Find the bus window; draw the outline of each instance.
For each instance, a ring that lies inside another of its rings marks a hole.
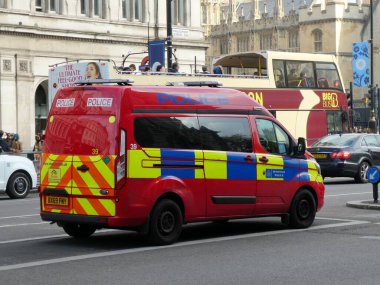
[[[275,82],[277,88],[286,87],[285,83],[284,70],[284,61],[282,60],[273,60],[273,71]]]
[[[310,88],[315,87],[315,82],[313,68],[313,63],[311,62],[289,61],[286,62],[287,80],[287,87],[294,87],[303,88],[308,87]]]
[[[316,63],[316,67],[317,85],[318,87],[323,89],[325,88],[329,88],[342,89],[341,81],[340,80],[336,66],[332,63]]]
[[[342,124],[341,113],[338,111],[326,111],[327,121],[327,133],[330,134],[338,133],[342,133]]]

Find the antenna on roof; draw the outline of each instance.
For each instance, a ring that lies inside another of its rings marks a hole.
[[[196,86],[203,87],[205,86],[210,87],[219,87],[223,86],[223,84],[217,81],[189,81],[185,82],[169,82],[165,85],[168,86],[187,86],[198,87]]]
[[[80,80],[75,82],[76,85],[81,85],[81,86],[85,85],[102,84],[116,84],[124,86],[131,85],[134,83],[134,80],[130,79],[92,79],[88,80]]]

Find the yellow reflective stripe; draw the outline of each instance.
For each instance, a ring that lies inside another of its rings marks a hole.
[[[102,175],[102,176],[111,187],[113,187],[114,181],[114,172],[110,170],[104,162],[103,159],[99,159],[96,157],[90,157],[90,158],[94,165]],[[94,159],[96,158],[97,160]]]
[[[143,160],[149,161],[152,159],[146,155],[144,151],[140,150],[128,150],[127,157],[128,157],[127,178],[157,178],[161,176],[161,168],[145,167],[143,165]],[[162,163],[161,162],[160,157],[160,149],[150,149],[145,151],[153,156],[154,156],[153,161],[158,164]]]
[[[87,199],[83,198],[76,198],[76,200],[81,206],[85,211],[87,215],[98,215],[98,213],[96,211]]]
[[[99,199],[99,201],[103,206],[110,214],[111,216],[115,216],[116,211],[115,210],[115,202],[113,200],[107,199]]]
[[[280,156],[264,154],[258,154],[256,155],[257,169],[257,180],[261,180],[280,181],[284,179],[282,178],[270,178],[266,177],[266,170],[269,169],[277,169],[281,170],[284,169],[284,162],[282,157]],[[268,159],[268,163],[264,163],[259,160],[259,159],[263,157],[265,157]],[[271,164],[276,164],[274,165]]]
[[[81,177],[88,187],[99,188],[99,186],[97,182],[92,176],[89,171],[85,172],[79,171],[77,171],[77,174]],[[76,168],[81,166],[84,163],[80,160],[79,156],[74,156],[73,159],[74,159],[73,166],[74,167]]]
[[[225,152],[217,152],[205,151],[204,154],[204,170],[206,179],[227,179],[227,153]]]
[[[203,165],[203,152],[200,150],[195,150],[194,153],[195,161],[195,165]],[[204,169],[195,169],[195,179],[204,179]]]

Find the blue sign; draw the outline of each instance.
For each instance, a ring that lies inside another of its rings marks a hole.
[[[380,178],[380,171],[378,167],[371,167],[368,171],[367,173],[368,181],[373,184],[375,184],[379,182]]]
[[[274,178],[283,179],[285,175],[285,170],[277,169],[266,169],[266,178]]]
[[[158,62],[157,63],[164,66],[165,64],[165,42],[164,40],[161,40],[157,41],[151,41],[148,43],[149,59],[149,66],[152,67],[153,67],[154,63]]]
[[[357,43],[353,43],[353,62],[352,60],[353,66],[353,85],[359,87],[367,87],[369,83],[369,51],[368,42],[355,42]]]

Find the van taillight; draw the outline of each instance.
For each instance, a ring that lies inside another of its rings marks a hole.
[[[352,154],[348,151],[340,151],[338,152],[334,152],[330,154],[330,157],[333,159],[337,158],[338,159],[344,160],[349,158],[351,155]]]
[[[120,137],[120,148],[119,155],[116,159],[115,167],[116,177],[116,188],[119,189],[123,186],[125,182],[126,172],[126,158],[127,160],[126,153],[126,147],[125,149],[126,143],[126,132],[123,130],[121,130]]]
[[[118,157],[116,161],[116,178],[117,184],[121,179],[125,178],[125,170],[126,158],[125,154],[123,155]]]

